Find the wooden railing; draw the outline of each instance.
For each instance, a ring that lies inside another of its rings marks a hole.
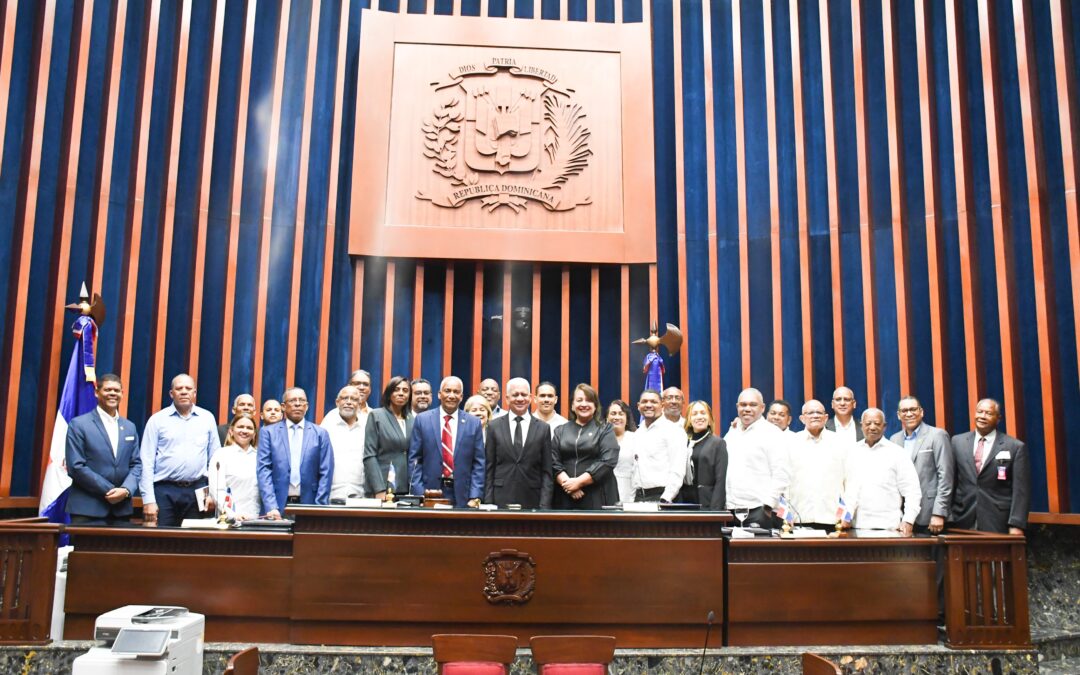
[[[955,648],[984,648],[1025,649],[1031,647],[1027,583],[1026,542],[1024,537],[961,531],[954,531],[940,538],[945,548],[945,583],[946,645]]]
[[[60,525],[46,522],[42,517],[0,521],[0,644],[47,644],[50,640],[51,616],[56,575],[57,549]]]

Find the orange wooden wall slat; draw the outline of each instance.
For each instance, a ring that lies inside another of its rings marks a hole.
[[[423,262],[418,261],[416,265],[414,290],[412,354],[410,379],[420,376],[422,359],[423,343],[423,321],[424,299],[425,267]]]
[[[357,369],[362,358],[361,347],[361,339],[364,328],[363,323],[363,309],[365,262],[364,258],[355,259],[354,268],[353,329],[350,366],[350,371]]]
[[[394,333],[393,329],[395,306],[396,262],[391,260],[386,263],[385,282],[385,299],[383,329],[383,345],[381,386],[385,385],[391,377],[392,366],[393,338]]]
[[[829,220],[831,275],[831,283],[833,295],[832,313],[835,374],[835,387],[845,384],[846,370],[844,361],[845,341],[842,309],[843,308],[840,253],[836,145],[835,137],[836,123],[833,105],[832,67],[828,5],[825,0],[820,0],[819,5],[819,27],[820,37],[823,110],[826,168],[827,197]]]
[[[569,396],[570,387],[569,380],[569,326],[570,316],[569,312],[570,298],[570,275],[569,266],[564,264],[561,273],[561,317],[560,330],[561,334],[560,355],[560,400],[562,415],[567,417],[570,405]]]
[[[873,249],[873,230],[870,224],[869,201],[869,158],[867,146],[865,82],[864,84],[864,34],[861,16],[861,0],[851,0],[856,150],[859,181],[859,200],[860,248],[863,282],[862,288],[864,336],[866,358],[867,406],[877,407],[879,403],[876,327],[877,321]]]
[[[630,398],[630,379],[629,375],[630,365],[630,346],[629,311],[622,311],[620,315],[620,352],[621,356],[620,383],[620,399],[628,402]],[[630,266],[623,263],[620,267],[620,307],[629,307],[630,287]],[[538,326],[533,329],[538,332]]]
[[[506,264],[503,273],[502,296],[502,341],[501,348],[502,352],[500,385],[502,386],[500,397],[505,389],[505,385],[511,376],[511,335],[513,328],[512,305],[512,273],[510,264]]]
[[[17,12],[18,8],[18,0],[5,0],[2,8],[3,18],[3,29],[0,46],[0,98],[5,104],[0,106],[0,151],[4,148],[8,110],[8,97],[11,83],[12,63]]]
[[[298,185],[296,202],[294,235],[292,247],[292,266],[287,345],[285,357],[285,385],[291,386],[295,385],[296,362],[298,357],[297,348],[299,333],[299,314],[302,266],[308,190],[311,138],[313,123],[315,79],[319,44],[319,25],[321,2],[317,0],[311,4],[304,88],[304,106],[302,114]],[[316,418],[321,420],[322,408],[313,406]],[[319,404],[320,400],[317,396],[312,402]],[[308,392],[309,398],[316,392]]]
[[[471,374],[470,391],[463,392],[467,395],[478,391],[479,383],[482,376],[482,363],[484,326],[483,293],[485,271],[483,262],[477,261],[475,266],[474,281],[473,328],[472,334],[473,346],[471,357]]]
[[[541,284],[542,266],[534,263],[532,270],[531,294],[532,298],[531,307],[531,358],[530,381],[534,391],[540,380],[540,332],[541,310]]]
[[[228,249],[226,260],[222,339],[221,373],[219,388],[219,418],[226,418],[230,405],[231,366],[236,284],[236,259],[239,246],[239,226],[248,120],[255,18],[256,12],[256,0],[246,0],[244,43],[239,85],[236,128],[236,139],[232,160]]]
[[[206,104],[202,112],[203,120],[201,155],[201,166],[199,171],[198,220],[195,231],[194,266],[192,278],[192,303],[189,344],[188,372],[197,376],[201,351],[202,316],[204,289],[205,252],[209,222],[209,207],[210,183],[213,171],[213,140],[216,134],[217,113],[220,84],[221,55],[226,0],[215,0],[213,14],[215,18],[212,32],[206,91]]]
[[[1049,219],[1043,207],[1042,196],[1045,192],[1046,161],[1043,152],[1043,134],[1038,90],[1034,81],[1036,63],[1034,47],[1028,30],[1031,25],[1030,3],[1013,0],[1013,17],[1024,151],[1025,157],[1032,257],[1041,400],[1047,402],[1041,407],[1049,504],[1050,511],[1057,513],[1069,508],[1069,487],[1066,451],[1059,427],[1060,412],[1052,402],[1061,401],[1057,314],[1054,298],[1052,247]]]
[[[590,383],[595,387],[599,387],[599,343],[600,323],[599,316],[600,294],[600,281],[599,266],[592,265],[590,275]]]
[[[260,250],[258,260],[254,342],[253,343],[252,393],[256,400],[261,400],[261,393],[264,367],[266,314],[269,280],[269,260],[273,215],[273,206],[276,184],[276,170],[280,136],[281,108],[284,91],[284,75],[286,56],[286,49],[291,10],[291,0],[282,0],[280,4],[277,29],[277,37],[274,55],[273,83],[270,107],[270,120],[267,139],[268,146],[259,243]],[[285,386],[292,386],[287,381]]]
[[[687,264],[684,146],[683,107],[683,71],[681,49],[674,49],[672,70],[674,87],[674,124],[676,223],[677,243],[677,264],[680,271],[685,272]],[[686,325],[688,320],[688,301],[687,276],[684,272],[677,274],[679,324]],[[689,377],[689,355],[690,331],[683,331],[684,341],[680,356],[680,381],[684,390],[688,389]],[[673,44],[681,45],[681,14],[682,2],[672,2],[672,22]],[[595,385],[597,380],[594,376],[592,381]]]
[[[29,153],[24,172],[20,177],[20,187],[26,186],[17,197],[16,220],[22,216],[17,260],[18,272],[12,317],[9,343],[10,365],[7,373],[6,412],[4,419],[4,439],[2,464],[0,468],[0,496],[9,497],[14,451],[15,421],[17,417],[27,313],[27,296],[30,280],[30,267],[36,218],[48,83],[48,76],[36,78],[29,114],[31,134],[24,142],[29,144]],[[41,23],[41,31],[35,34],[35,51],[33,72],[47,75],[51,61],[56,5],[55,0],[49,0],[37,6]]]
[[[453,262],[447,263],[444,301],[443,332],[442,376],[449,375],[452,371],[453,322],[455,267]],[[433,383],[433,389],[438,387],[438,383]]]
[[[802,338],[803,372],[803,396],[804,402],[813,398],[814,353],[813,349],[809,233],[807,202],[807,178],[805,164],[805,138],[803,114],[803,99],[801,69],[802,60],[799,29],[798,3],[789,3],[789,31],[791,38],[792,77],[793,91],[792,101],[793,107],[797,213],[798,221],[800,277],[800,311]]]

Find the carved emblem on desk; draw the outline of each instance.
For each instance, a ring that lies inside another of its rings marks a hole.
[[[589,196],[576,195],[572,180],[588,167],[590,130],[585,123],[586,113],[574,99],[574,90],[557,87],[557,75],[533,64],[518,65],[516,58],[493,58],[480,63],[459,65],[446,80],[432,83],[434,104],[432,113],[423,121],[424,155],[434,162],[433,172],[445,178],[430,193],[419,190],[415,197],[441,207],[457,208],[476,198],[489,213],[504,205],[517,213],[527,208],[529,200],[538,202],[551,211],[567,211],[592,202]]]
[[[512,549],[506,549],[489,554],[483,566],[485,582],[484,593],[487,600],[493,604],[524,604],[530,600],[535,590],[535,562],[529,554]]]

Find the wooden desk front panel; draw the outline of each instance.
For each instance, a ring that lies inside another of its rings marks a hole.
[[[727,633],[729,645],[852,644],[900,644],[937,642],[937,600],[936,569],[929,540],[896,540],[880,541],[732,541],[729,548]]]

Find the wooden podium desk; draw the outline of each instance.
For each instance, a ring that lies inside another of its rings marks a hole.
[[[206,615],[206,640],[213,642],[289,642],[288,617],[292,561],[292,535],[288,533],[198,530],[171,528],[140,528],[67,527],[76,548],[69,555],[66,594],[64,639],[92,639],[94,622],[100,614],[129,604],[179,605]]]
[[[934,548],[937,538],[851,538],[836,539],[732,539],[728,546],[726,644],[736,646],[811,644],[936,644],[938,608]]]
[[[620,647],[700,647],[704,639],[706,617],[711,609],[717,615],[709,646],[720,647],[724,588],[724,540],[720,533],[729,516],[703,513],[535,512],[410,509],[346,509],[331,507],[289,507],[288,516],[294,519],[291,642],[304,644],[427,646],[432,634],[448,632],[513,634],[526,646],[531,636],[545,634],[614,634]]]

